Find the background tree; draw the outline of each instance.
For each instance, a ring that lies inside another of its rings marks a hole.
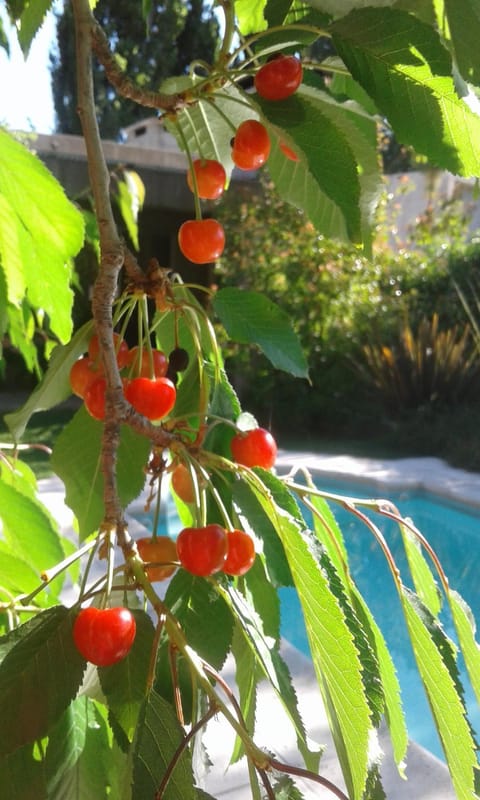
[[[217,45],[219,33],[218,21],[213,12],[203,0],[167,0],[152,3],[148,19],[147,34],[144,20],[139,16],[137,0],[119,0],[114,5],[105,0],[98,0],[95,13],[120,64],[127,69],[130,78],[140,87],[157,89],[166,77],[185,73],[190,63],[196,60],[212,62]],[[74,62],[74,25],[71,3],[65,3],[64,10],[57,18],[57,47],[51,55],[51,74],[57,132],[80,135],[81,127],[77,111],[75,70],[71,67]],[[103,67],[95,61],[94,71],[97,117],[104,138],[117,138],[121,129],[152,114],[151,110],[142,107],[118,95],[107,80]]]

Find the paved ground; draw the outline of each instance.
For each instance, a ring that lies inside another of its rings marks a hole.
[[[348,455],[322,456],[317,454],[284,452],[279,455],[278,468],[282,474],[301,463],[318,472],[330,477],[353,477],[357,480],[369,481],[378,489],[382,487],[382,495],[388,494],[388,487],[395,488],[399,486],[424,487],[448,497],[465,500],[480,508],[480,476],[449,468],[438,459],[404,459],[392,461],[352,458]],[[406,780],[400,777],[389,753],[388,738],[382,733],[379,742],[385,754],[382,773],[388,800],[456,800],[446,766],[426,751],[412,743],[407,756]],[[300,705],[306,728],[312,740],[326,746],[321,765],[321,774],[342,787],[342,780],[311,663],[303,655],[285,643],[284,654],[297,686]],[[206,782],[206,788],[217,798],[251,800],[245,763],[241,762],[226,770],[232,748],[233,738],[228,728],[218,720],[211,724],[207,741],[209,754],[216,767]],[[289,723],[277,699],[266,684],[260,694],[256,740],[259,745],[275,752],[279,759],[290,763],[299,764],[294,736]],[[71,516],[63,501],[63,489],[57,478],[40,482],[42,497],[66,531],[70,528]],[[332,798],[331,792],[318,786],[302,782],[302,790],[307,798]],[[224,675],[234,684],[232,665],[228,663]]]

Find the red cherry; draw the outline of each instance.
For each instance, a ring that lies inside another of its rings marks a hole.
[[[298,58],[292,55],[288,56],[281,55],[264,64],[255,75],[254,82],[255,88],[259,95],[267,100],[274,101],[285,99],[294,93],[302,82],[303,72],[302,65]]]
[[[231,441],[231,451],[234,460],[238,463],[248,467],[261,467],[265,469],[269,469],[274,465],[277,454],[277,446],[274,437],[265,429],[258,427],[251,430],[236,434]]]
[[[81,610],[75,620],[72,633],[76,648],[85,659],[98,666],[109,666],[123,659],[129,652],[135,639],[136,625],[134,617],[128,609],[120,607],[100,609],[91,606]]]
[[[196,179],[198,196],[203,199],[207,199],[214,200],[219,198],[223,193],[226,181],[226,173],[224,168],[220,162],[210,159],[198,159],[193,162],[193,168]],[[193,193],[195,188],[191,170],[187,171],[187,184]]]
[[[223,252],[225,244],[225,234],[222,225],[216,220],[209,218],[201,220],[188,220],[181,225],[178,234],[178,240],[179,248],[185,257],[194,263],[199,264],[204,264],[214,261],[220,257]]]
[[[150,581],[154,582],[164,580],[172,575],[178,567],[170,562],[177,562],[177,554],[175,542],[167,536],[158,536],[153,538],[141,538],[136,541],[138,551],[143,561],[159,565],[146,567],[146,573]]]
[[[99,371],[95,369],[93,361],[88,356],[84,356],[75,361],[71,368],[69,376],[70,384],[73,393],[79,397],[83,398],[88,385],[94,380],[99,377]]]
[[[134,378],[127,383],[124,391],[125,397],[132,406],[142,415],[153,421],[157,421],[168,415],[174,406],[176,399],[176,392],[175,385],[167,378],[163,377],[151,379],[146,377]]]
[[[132,368],[133,374],[139,377],[165,377],[168,369],[168,360],[166,355],[162,351],[155,349],[151,349],[151,359],[147,349],[135,346],[129,350],[129,364]],[[152,375],[152,367],[153,369],[153,376]]]
[[[121,337],[118,333],[114,333],[113,335],[115,351],[116,351],[117,364],[120,369],[126,366],[129,362],[129,349],[128,345]],[[93,361],[97,361],[100,351],[98,337],[95,333],[91,338],[89,343],[88,350],[89,357]]]
[[[105,404],[106,382],[105,377],[97,377],[87,385],[84,395],[84,401],[85,407],[89,414],[95,419],[101,421],[105,418]]]
[[[228,547],[227,552],[227,557],[222,568],[224,573],[234,576],[240,576],[245,574],[253,565],[255,558],[255,547],[252,538],[244,531],[235,529],[227,532]]]
[[[171,476],[171,485],[178,497],[186,503],[193,503],[195,499],[195,492],[191,474],[189,469],[184,464],[180,463],[174,469]]]
[[[284,155],[290,160],[297,162],[299,161],[299,157],[298,156],[289,146],[282,142],[280,142],[280,148]]]
[[[271,144],[268,133],[264,125],[256,120],[250,119],[241,123],[236,132],[233,143],[232,154],[232,160],[238,168],[245,170],[253,170],[262,166],[267,160],[270,153]]]
[[[211,575],[222,569],[227,553],[227,533],[220,525],[211,524],[200,528],[185,528],[178,534],[176,545],[178,558],[183,568],[194,575],[206,577]]]

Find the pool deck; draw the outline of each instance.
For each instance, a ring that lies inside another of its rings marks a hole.
[[[419,458],[392,460],[357,458],[346,455],[323,455],[280,451],[277,463],[278,473],[284,475],[292,468],[302,466],[330,478],[352,479],[372,485],[372,495],[388,497],[388,491],[400,488],[425,489],[448,499],[466,502],[476,508],[480,508],[480,475],[451,468],[437,458]],[[387,800],[455,800],[456,796],[446,766],[430,753],[414,743],[410,744],[406,761],[406,780],[399,775],[390,752],[388,735],[381,730],[378,742],[384,754],[381,771]],[[305,727],[312,742],[326,747],[321,762],[321,774],[344,790],[343,783],[311,662],[288,643],[283,644],[283,654],[292,674]],[[218,718],[210,723],[206,740],[209,756],[215,767],[205,781],[205,789],[219,800],[250,800],[251,796],[244,759],[226,770],[232,750],[233,738],[230,729]],[[270,686],[265,684],[259,693],[255,741],[261,747],[275,753],[278,760],[300,766],[294,733],[284,711]],[[65,533],[71,532],[71,511],[65,506],[63,486],[57,478],[39,481],[39,488],[42,499],[55,517]],[[314,783],[297,779],[306,800],[317,798],[332,800],[332,792]],[[223,676],[234,685],[233,665],[227,661]]]

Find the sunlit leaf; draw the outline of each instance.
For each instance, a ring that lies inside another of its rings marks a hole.
[[[71,269],[69,261],[79,250],[83,242],[83,216],[66,197],[61,186],[40,160],[5,131],[0,129],[0,254],[11,302],[17,305],[24,289],[28,284],[28,299],[30,304],[45,311],[49,315],[51,328],[63,342],[71,335],[72,325],[71,312],[73,296],[70,286]]]
[[[348,16],[333,23],[331,30],[335,47],[354,77],[374,100],[379,110],[387,117],[401,142],[412,145],[418,152],[427,156],[430,162],[463,176],[478,176],[480,172],[480,119],[456,93],[452,75],[451,57],[433,28],[401,10],[369,8],[351,12]],[[442,136],[431,136],[431,130],[442,131]]]
[[[36,412],[50,409],[64,400],[71,395],[71,389],[69,381],[69,374],[71,367],[78,357],[86,351],[93,329],[93,324],[91,321],[84,324],[74,335],[68,345],[58,345],[53,352],[46,372],[41,381],[24,404],[16,411],[5,415],[4,419],[16,442],[21,438],[32,415]]]
[[[28,56],[31,44],[42,25],[44,21],[46,13],[50,10],[53,4],[53,0],[35,0],[35,2],[28,2],[25,6],[20,18],[17,28],[18,40],[25,58]]]
[[[476,747],[468,721],[461,691],[453,646],[441,628],[428,611],[408,589],[403,588],[402,597],[403,606],[417,664],[430,704],[457,796],[461,800],[471,800],[475,795],[475,773],[477,768]]]
[[[476,624],[472,611],[468,605],[458,592],[450,590],[448,598],[453,619],[461,650],[472,686],[478,701],[480,704],[480,648],[475,638],[476,630]]]
[[[356,242],[361,241],[361,228],[359,204],[360,194],[360,185],[356,158],[351,144],[339,122],[340,117],[334,118],[318,101],[312,90],[312,96],[305,90],[279,103],[257,100],[266,118],[282,132],[284,129],[308,160],[308,173],[318,186],[319,189],[341,213],[344,219],[349,238]],[[301,163],[293,162],[291,166],[300,168],[292,173],[292,181],[301,179]],[[271,175],[277,184],[275,168]]]
[[[480,55],[478,45],[480,33],[480,9],[476,0],[445,0],[445,8],[450,32],[454,49],[455,58],[462,75],[467,81],[478,85],[480,81]]]

